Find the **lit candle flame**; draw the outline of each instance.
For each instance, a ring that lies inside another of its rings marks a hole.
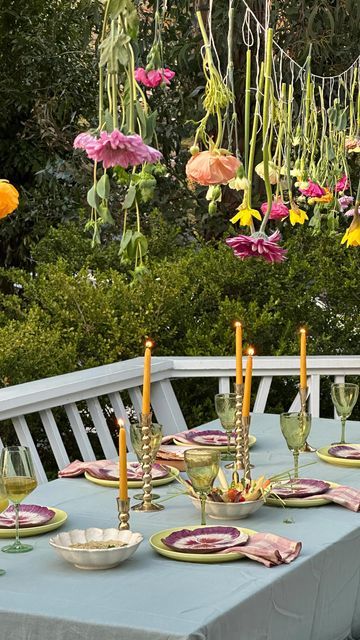
[[[249,347],[247,351],[247,353],[249,356],[253,356],[255,353],[255,351],[253,347]]]
[[[302,327],[300,329],[300,333],[302,334],[306,334],[306,328]]]
[[[148,348],[153,348],[154,344],[154,343],[151,339],[147,339],[145,342],[145,347]]]
[[[121,418],[120,417],[117,421],[117,423],[120,429],[121,428],[125,426],[125,423],[123,419]]]
[[[242,326],[240,321],[235,321],[234,324],[235,329],[236,327],[240,327]]]

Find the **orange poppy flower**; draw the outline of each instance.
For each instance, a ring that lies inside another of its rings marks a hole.
[[[0,218],[4,218],[11,213],[17,208],[19,201],[19,194],[15,187],[8,182],[4,180],[0,180]]]
[[[240,165],[240,161],[223,149],[218,149],[210,151],[203,151],[198,153],[191,157],[186,166],[186,174],[188,179],[201,185],[208,186],[218,184],[226,184],[235,177],[237,171]]]

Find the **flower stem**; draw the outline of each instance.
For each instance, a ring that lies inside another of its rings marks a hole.
[[[111,85],[112,107],[113,126],[116,130],[118,127],[117,99],[117,64],[114,51],[114,47],[112,51],[111,62]],[[113,43],[115,39],[115,22],[113,19],[111,22],[111,34]]]
[[[263,114],[263,153],[264,177],[267,199],[267,211],[260,227],[260,231],[264,232],[268,220],[271,212],[272,202],[272,192],[269,174],[269,157],[270,153],[269,136],[269,124],[271,83],[272,63],[272,44],[273,32],[272,28],[267,30],[265,64],[265,82],[264,91]]]
[[[250,144],[249,153],[248,168],[247,177],[249,184],[248,201],[248,205],[251,209],[251,192],[254,164],[256,145],[257,132],[258,126],[264,81],[264,66],[262,62],[261,65],[256,95],[256,104],[255,111],[253,119],[252,134]]]
[[[251,51],[249,48],[246,53],[246,70],[245,93],[245,109],[244,132],[244,145],[245,151],[244,155],[245,165],[245,171],[247,174],[249,162],[249,150],[250,128],[250,99],[251,95],[250,91],[251,79]]]

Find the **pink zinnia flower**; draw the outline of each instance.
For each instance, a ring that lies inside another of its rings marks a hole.
[[[348,179],[346,175],[344,174],[340,180],[336,183],[335,188],[335,192],[342,192],[347,190],[350,186],[349,180]]]
[[[282,262],[285,258],[287,251],[277,244],[281,237],[280,233],[278,230],[269,237],[265,234],[260,232],[254,234],[250,236],[242,235],[232,238],[226,239],[226,243],[233,249],[235,257],[237,257],[243,260],[250,257],[259,257],[265,259],[268,263]]]
[[[135,80],[140,83],[149,88],[153,88],[157,87],[163,83],[168,86],[174,77],[176,73],[168,68],[146,71],[144,68],[140,67],[135,70]]]
[[[345,217],[350,217],[354,216],[355,209],[353,208],[354,209],[350,209],[347,211],[343,212]]]
[[[346,195],[342,195],[338,200],[341,210],[344,211],[348,206],[352,205],[354,200],[353,196]]]
[[[83,132],[78,135],[75,139],[73,145],[74,149],[82,149],[86,150],[88,146],[96,142],[96,138],[89,133],[85,132]]]
[[[84,148],[89,158],[95,161],[103,163],[104,168],[107,168],[119,165],[126,169],[129,166],[135,166],[144,162],[155,163],[161,159],[162,155],[159,151],[145,144],[142,139],[138,134],[125,135],[116,129],[110,133],[102,132],[98,139],[92,139]]]
[[[269,219],[282,219],[286,218],[289,214],[289,210],[280,198],[279,198],[273,202],[271,209]],[[261,210],[264,215],[267,213],[268,207],[267,201],[261,205]]]
[[[307,197],[320,197],[325,194],[325,189],[316,183],[311,180],[309,180],[306,188],[305,189],[299,188],[300,192]]]

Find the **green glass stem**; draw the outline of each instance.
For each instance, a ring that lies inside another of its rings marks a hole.
[[[295,450],[293,451],[294,463],[294,478],[298,478],[299,476],[299,450]]]
[[[207,494],[203,492],[202,492],[199,494],[201,506],[201,525],[204,526],[206,525],[206,502]]]
[[[228,459],[231,459],[231,437],[232,433],[227,431],[226,433],[227,435],[227,451]]]
[[[346,417],[341,417],[341,437],[340,444],[345,444],[345,433]]]

